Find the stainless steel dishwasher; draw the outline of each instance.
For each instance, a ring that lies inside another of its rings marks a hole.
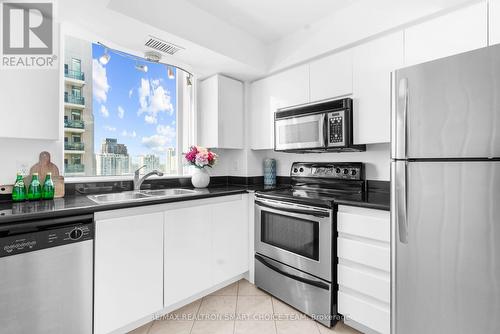
[[[93,314],[93,248],[94,230],[93,215],[83,215],[70,217],[49,219],[0,226],[0,333],[5,334],[91,334]]]

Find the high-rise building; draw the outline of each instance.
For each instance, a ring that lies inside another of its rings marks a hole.
[[[126,145],[118,143],[116,138],[106,138],[101,144],[101,153],[95,155],[96,163],[96,175],[122,175],[131,173],[130,164],[131,163],[130,159]]]
[[[145,174],[154,170],[159,170],[160,168],[160,162],[159,157],[153,154],[146,154],[148,155],[140,156],[139,159],[139,167],[144,166],[145,166],[143,170]]]
[[[101,153],[111,153],[115,154],[128,155],[128,151],[127,148],[125,144],[119,144],[115,138],[107,138],[102,142],[101,147]]]
[[[176,174],[177,172],[177,158],[175,150],[176,149],[172,147],[168,147],[166,153],[165,172],[167,174]]]
[[[94,121],[92,107],[92,44],[80,39],[67,36],[65,40],[64,65],[64,165],[64,173],[68,176],[89,176],[94,175],[95,168],[94,155]]]

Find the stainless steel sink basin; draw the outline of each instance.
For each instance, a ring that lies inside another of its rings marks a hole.
[[[115,203],[128,202],[150,200],[161,198],[175,197],[191,195],[198,193],[199,192],[195,190],[174,188],[174,189],[147,190],[137,191],[130,191],[118,193],[114,193],[98,195],[92,195],[86,196],[91,200],[99,204]]]
[[[150,198],[152,197],[141,192],[133,191],[129,192],[113,193],[108,194],[96,195],[92,195],[88,196],[88,198],[99,204],[108,203],[125,202],[130,201],[141,200]]]
[[[143,193],[153,196],[165,197],[166,196],[174,196],[193,195],[197,193],[197,191],[196,190],[184,189],[161,189],[157,190],[144,190]]]

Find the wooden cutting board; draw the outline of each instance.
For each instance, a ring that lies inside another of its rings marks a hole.
[[[32,166],[30,169],[29,175],[24,178],[24,181],[27,189],[31,181],[31,175],[34,173],[38,173],[40,182],[43,186],[47,172],[52,172],[52,177],[55,188],[55,193],[54,197],[57,198],[64,197],[65,192],[64,181],[64,177],[60,175],[59,169],[55,164],[51,162],[51,157],[49,152],[44,151],[39,154],[39,162]]]

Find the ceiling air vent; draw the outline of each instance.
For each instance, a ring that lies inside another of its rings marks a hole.
[[[158,38],[152,36],[148,36],[145,46],[165,53],[171,55],[173,55],[180,50],[181,50],[185,49],[181,47],[176,45],[162,40]]]

